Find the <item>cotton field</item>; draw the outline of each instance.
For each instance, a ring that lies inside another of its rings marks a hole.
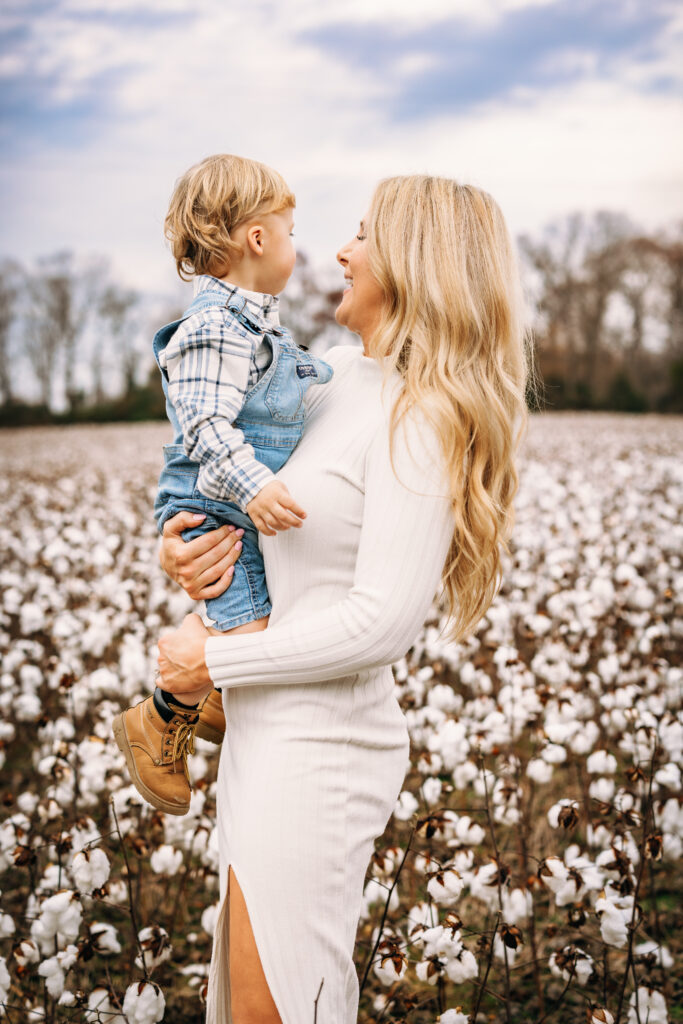
[[[681,954],[682,757],[683,419],[582,414],[535,416],[524,450],[516,527],[502,591],[475,635],[466,645],[445,640],[437,607],[407,658],[395,666],[396,683],[412,736],[411,766],[387,833],[377,842],[365,889],[355,955],[361,987],[360,1021],[460,1024],[658,1024],[683,1020],[683,985],[675,970]],[[190,766],[196,785],[190,812],[184,819],[158,814],[140,800],[109,732],[114,714],[152,689],[159,630],[178,623],[192,604],[159,570],[151,509],[167,426],[148,424],[6,431],[2,435],[0,755],[0,1012],[10,1023],[78,1021],[139,1024],[200,1021],[218,897],[215,797],[216,747],[199,740]]]

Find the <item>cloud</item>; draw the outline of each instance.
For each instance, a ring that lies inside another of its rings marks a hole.
[[[683,175],[683,151],[679,140],[680,102],[672,90],[681,66],[680,22],[659,3],[652,7],[584,3],[468,2],[426,0],[420,5],[397,3],[391,22],[385,17],[386,0],[344,5],[345,25],[334,29],[339,7],[300,0],[287,5],[255,0],[248,7],[223,0],[158,4],[141,0],[107,0],[94,7],[85,0],[10,2],[0,16],[4,159],[0,179],[5,199],[2,228],[6,249],[22,260],[62,247],[113,254],[120,273],[139,287],[167,287],[174,278],[162,235],[163,216],[175,178],[191,164],[211,152],[236,152],[266,161],[281,170],[298,194],[297,243],[320,263],[331,263],[337,247],[352,233],[380,176],[415,171],[446,174],[487,187],[500,201],[514,230],[533,230],[549,218],[574,209],[621,208],[649,226],[682,212],[675,181]]]

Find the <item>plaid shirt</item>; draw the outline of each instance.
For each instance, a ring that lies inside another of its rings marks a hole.
[[[232,501],[245,511],[247,503],[273,478],[273,473],[255,458],[253,449],[233,423],[242,408],[247,391],[260,377],[270,364],[271,352],[263,337],[253,334],[222,307],[216,306],[193,314],[180,325],[161,355],[160,360],[169,378],[168,392],[182,429],[185,452],[189,458],[201,464],[196,487],[207,497],[221,501]],[[195,281],[195,295],[208,289],[225,291],[226,302],[235,294],[247,299],[247,311],[268,325],[279,326],[278,299],[273,296],[246,291],[203,274]]]

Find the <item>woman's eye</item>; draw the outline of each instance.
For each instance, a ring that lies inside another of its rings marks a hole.
[[[359,234],[357,234],[356,237],[357,240],[361,241],[365,240],[367,236]]]

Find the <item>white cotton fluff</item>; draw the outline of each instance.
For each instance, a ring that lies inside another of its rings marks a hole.
[[[447,1010],[437,1018],[437,1024],[469,1024],[469,1016],[463,1013],[459,1007]]]
[[[647,940],[636,945],[634,951],[637,956],[643,956],[653,954],[656,958],[658,963],[665,969],[671,969],[674,965],[674,959],[668,947],[664,946],[659,946],[654,940]]]
[[[407,959],[402,955],[398,957],[398,967],[395,960],[390,957],[384,958],[378,958],[373,968],[374,974],[383,985],[392,985],[403,977],[407,970]]]
[[[165,1008],[165,1002],[163,994],[160,988],[152,982],[141,981],[130,985],[126,991],[123,1004],[123,1014],[128,1020],[129,1024],[156,1024],[163,1019]]]
[[[47,898],[40,907],[40,914],[33,922],[31,926],[31,936],[37,943],[43,954],[53,954],[55,938],[59,947],[75,942],[78,934],[82,917],[82,908],[74,892],[70,890],[64,890]]]
[[[622,948],[626,945],[628,937],[628,924],[631,920],[632,912],[629,908],[623,909],[617,906],[604,897],[599,897],[595,905],[595,911],[599,915],[601,935],[606,944],[618,948]]]
[[[140,930],[138,934],[139,945],[142,949],[142,957],[139,953],[134,962],[138,968],[142,969],[144,956],[144,965],[147,971],[151,971],[170,958],[172,949],[167,932],[161,926],[149,926]]]
[[[455,836],[463,846],[478,845],[484,841],[486,833],[480,825],[474,822],[467,816],[461,816],[457,821],[455,828]]]
[[[457,956],[448,959],[446,965],[446,973],[450,980],[456,984],[460,984],[477,977],[478,971],[478,967],[477,962],[473,954],[468,950],[463,948]]]
[[[592,1015],[588,1024],[614,1024],[614,1017],[610,1011],[605,1008],[601,1008],[595,1007],[592,1012]]]
[[[85,1013],[85,1021],[89,1024],[99,1024],[106,1021],[106,1024],[124,1024],[125,1019],[121,1014],[117,1013],[115,1005],[111,1002],[109,991],[104,988],[98,987],[91,992],[88,1001],[88,1009]]]
[[[121,952],[121,946],[118,940],[116,928],[111,924],[103,922],[93,922],[89,927],[92,945],[96,952],[102,955],[112,955]]]
[[[449,867],[440,872],[429,879],[427,887],[429,894],[435,903],[444,906],[452,906],[456,901],[462,892],[464,884],[458,872],[453,868]]]
[[[407,790],[401,792],[393,812],[394,818],[401,821],[408,821],[417,812],[419,805],[418,800]]]
[[[100,848],[93,848],[79,851],[72,857],[71,872],[79,892],[88,894],[103,887],[109,878],[110,870],[110,864],[106,853]]]
[[[150,860],[152,870],[156,873],[164,875],[175,875],[183,861],[183,855],[181,851],[177,850],[172,845],[163,845],[152,853]]]
[[[638,1024],[638,1014],[641,1022],[647,1021],[647,1024],[668,1024],[668,1017],[665,999],[661,992],[643,987],[639,987],[631,996],[629,1002],[629,1013],[627,1024]]]
[[[551,954],[549,961],[550,970],[553,975],[567,982],[572,978],[576,979],[581,986],[585,986],[593,973],[593,958],[581,948],[572,945],[562,948],[561,953],[566,958],[566,962],[558,962],[558,952]]]
[[[220,903],[216,903],[205,908],[201,916],[201,926],[208,935],[213,936],[217,922],[220,909]]]
[[[564,862],[558,856],[552,856],[545,859],[544,864],[539,873],[542,883],[554,893],[559,892],[566,884],[568,877],[568,870]]]
[[[553,773],[553,769],[552,764],[542,758],[533,758],[528,762],[526,772],[527,776],[537,783],[542,785],[546,784],[551,780]]]
[[[378,879],[374,878],[370,878],[365,887],[363,895],[368,907],[376,903],[385,904],[389,895],[390,885],[383,883]],[[394,887],[389,900],[389,910],[394,911],[398,909],[399,905],[398,887]]]
[[[418,979],[432,985],[436,984],[439,978],[445,972],[446,962],[445,958],[439,958],[435,957],[428,960],[424,960],[417,963],[415,969]]]
[[[596,750],[587,758],[586,767],[588,772],[592,774],[614,774],[617,770],[617,761],[614,755],[604,750]]]
[[[66,972],[71,968],[78,958],[78,950],[76,946],[70,944],[66,949],[43,961],[38,968],[39,975],[45,978],[47,990],[53,998],[59,999],[64,991],[65,977]]]
[[[7,999],[9,993],[11,981],[9,973],[6,964],[6,959],[0,955],[0,1010],[2,1010],[2,1005]]]
[[[0,938],[7,938],[14,934],[16,928],[15,923],[11,915],[0,913]]]
[[[422,794],[428,806],[434,806],[439,800],[442,789],[442,783],[440,779],[431,777],[424,780],[422,787]]]

